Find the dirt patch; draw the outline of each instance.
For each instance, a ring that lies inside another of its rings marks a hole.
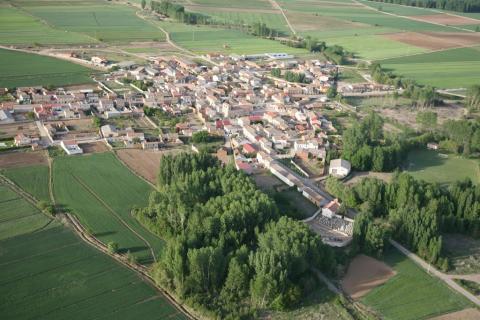
[[[395,108],[376,108],[375,111],[379,113],[383,117],[389,118],[394,120],[403,125],[406,125],[414,129],[420,129],[416,121],[416,116],[419,109],[417,108],[410,108],[402,107],[397,109]],[[439,126],[447,120],[454,120],[461,119],[465,113],[465,108],[459,105],[455,104],[450,104],[448,105],[440,106],[433,109],[421,110],[424,111],[433,111],[437,113],[438,119]]]
[[[391,179],[393,175],[392,173],[382,172],[355,172],[351,174],[349,178],[346,182],[346,184],[350,186],[355,184],[359,182],[363,179],[368,177],[369,178],[376,178],[384,181],[388,183]]]
[[[122,149],[117,151],[118,157],[134,172],[144,178],[151,183],[156,184],[157,180],[157,176],[159,171],[160,160],[163,155],[180,153],[183,150],[179,149],[171,149],[159,151],[148,151],[137,149]]]
[[[109,151],[109,149],[104,142],[95,142],[91,143],[86,143],[78,145],[82,148],[82,149],[85,154],[98,153],[102,153],[108,151]]]
[[[429,319],[432,320],[476,320],[480,319],[480,311],[477,309],[471,308],[470,308],[456,312],[451,313],[433,318]]]
[[[354,299],[358,299],[366,294],[374,288],[384,283],[394,276],[395,274],[394,270],[384,263],[373,258],[363,255],[359,255],[350,262],[347,273],[342,281],[342,287],[344,291]]]
[[[275,191],[277,186],[281,186],[283,185],[282,181],[277,178],[269,173],[269,172],[265,171],[265,172],[258,174],[253,175],[252,177],[254,181],[259,188],[264,191]]]
[[[404,32],[402,33],[396,33],[383,35],[388,39],[404,43],[410,45],[431,50],[437,50],[467,46],[472,46],[480,43],[480,34],[472,33],[446,33],[424,32]]]
[[[18,133],[22,133],[29,136],[34,135],[39,135],[38,133],[38,129],[34,122],[29,122],[25,123],[21,123],[7,124],[1,126],[0,129],[0,138],[4,139],[8,138],[12,138],[16,136]]]
[[[0,168],[4,169],[7,168],[22,167],[34,165],[47,165],[48,163],[47,157],[44,151],[30,151],[26,152],[6,152],[0,153]]]
[[[465,25],[480,24],[480,20],[475,19],[471,18],[454,15],[446,14],[435,14],[433,15],[427,15],[413,16],[409,17],[410,19],[429,23],[433,23],[440,24],[456,26],[459,25]]]

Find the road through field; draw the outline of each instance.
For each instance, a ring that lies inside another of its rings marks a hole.
[[[269,0],[272,6],[273,7],[279,10],[282,14],[285,20],[286,21],[289,28],[295,36],[296,34],[296,32],[292,25],[288,19],[282,7],[274,0]]]
[[[430,273],[437,277],[446,283],[450,287],[462,295],[475,304],[480,307],[480,299],[462,287],[453,280],[450,275],[445,274],[441,272],[434,267],[430,264],[426,262],[415,254],[410,251],[394,240],[390,240],[390,243],[397,249],[418,265],[424,269],[428,273]]]

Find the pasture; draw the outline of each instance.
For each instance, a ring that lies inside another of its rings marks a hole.
[[[36,166],[21,167],[6,169],[2,172],[4,175],[25,191],[33,196],[38,200],[46,201],[47,202],[51,202],[49,192],[49,170],[48,166],[44,165],[34,165]]]
[[[45,216],[18,195],[4,186],[0,185],[0,247],[2,248],[0,256],[0,313],[3,319],[90,319],[98,318],[107,319],[156,319],[160,318],[185,319],[183,315],[167,302],[163,296],[153,287],[146,283],[136,274],[90,246],[85,244],[71,231]],[[12,211],[11,202],[16,202]]]
[[[470,306],[470,302],[460,295],[453,291],[437,278],[431,276],[409,259],[398,251],[392,248],[385,253],[384,260],[397,274],[382,285],[375,288],[362,298],[361,301],[381,314],[384,319],[407,320],[424,319],[447,313],[464,309]]]
[[[147,22],[136,16],[135,9],[124,6],[103,4],[98,3],[95,5],[83,5],[80,3],[75,3],[71,5],[64,5],[60,4],[56,4],[37,6],[29,6],[24,8],[31,14],[44,20],[57,29],[83,34],[89,37],[94,41],[115,42],[146,41],[150,40],[161,41],[165,39],[162,32]]]
[[[26,45],[37,44],[44,45],[67,44],[87,44],[96,42],[95,40],[85,35],[73,32],[67,32],[63,30],[58,30],[53,28],[42,21],[40,19],[30,15],[19,9],[5,4],[0,4],[0,44],[5,45]]]
[[[469,178],[477,185],[480,181],[480,169],[478,160],[469,159],[448,153],[447,157],[439,155],[439,152],[429,150],[421,149],[411,151],[408,156],[406,161],[405,168],[407,172],[417,179],[423,180],[436,183],[445,184],[451,183]]]
[[[85,67],[62,60],[44,56],[22,52],[0,49],[0,87],[8,87],[48,85],[61,86],[93,82],[89,76],[94,71]]]
[[[53,164],[53,186],[55,198],[58,204],[76,215],[84,226],[102,242],[107,243],[112,241],[118,243],[121,252],[129,251],[136,256],[139,262],[148,264],[153,261],[152,250],[157,256],[163,246],[163,241],[142,227],[138,221],[131,215],[131,210],[135,207],[145,206],[152,190],[148,184],[136,176],[118,161],[112,153],[101,153],[77,157],[57,157]]]
[[[207,26],[194,26],[173,22],[162,22],[158,24],[169,32],[172,40],[177,44],[198,54],[202,54],[210,52],[216,52],[242,54],[250,54],[272,52],[283,52],[297,54],[303,54],[308,52],[303,49],[292,48],[281,44],[277,41],[259,38],[242,32],[238,30],[218,28]]]

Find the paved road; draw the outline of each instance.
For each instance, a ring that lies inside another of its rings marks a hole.
[[[464,296],[468,299],[475,304],[480,307],[480,299],[466,290],[454,281],[449,274],[445,274],[438,270],[410,251],[395,241],[390,239],[390,243],[396,248],[421,267],[428,272],[434,275],[443,281],[449,286],[456,291]]]

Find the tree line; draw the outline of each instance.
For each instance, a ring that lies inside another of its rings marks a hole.
[[[334,272],[335,264],[332,250],[321,242],[320,237],[311,231],[302,223],[280,215],[278,208],[270,197],[258,190],[250,178],[231,166],[221,167],[218,160],[207,154],[181,154],[174,156],[163,156],[158,176],[158,190],[151,193],[148,206],[135,211],[135,217],[146,227],[166,240],[166,245],[160,260],[153,267],[153,274],[156,281],[173,292],[191,306],[213,318],[232,319],[247,319],[255,316],[259,310],[269,308],[281,310],[295,306],[302,296],[314,289],[317,283],[309,268],[315,267],[328,273]]]
[[[300,83],[308,83],[311,81],[310,80],[306,78],[305,73],[301,72],[297,73],[298,72],[287,71],[282,75],[281,69],[277,68],[272,68],[271,73],[272,76],[285,79],[286,81]]]
[[[384,121],[380,116],[372,112],[363,119],[344,131],[342,137],[342,157],[351,162],[353,168],[363,171],[376,171],[380,172],[387,171],[391,171],[399,167],[402,163],[411,149],[418,147],[423,146],[432,139],[429,133],[411,137],[401,134],[386,136],[383,130]]]
[[[334,63],[339,65],[346,64],[349,57],[353,57],[353,55],[345,50],[342,46],[336,45],[331,46],[327,46],[325,42],[313,37],[308,36],[304,38],[298,37],[294,37],[291,39],[286,40],[282,40],[281,43],[291,47],[298,48],[302,48],[307,50],[313,53],[322,53],[326,58]]]
[[[414,80],[402,78],[389,71],[385,71],[379,63],[373,63],[369,68],[372,77],[376,82],[393,86],[396,88],[404,88],[403,95],[404,97],[412,99],[417,106],[422,107],[431,107],[437,105],[441,102],[434,88],[430,86],[422,86],[417,84]]]
[[[463,12],[480,12],[480,0],[368,0],[370,1],[390,3],[424,8],[430,8]]]
[[[396,172],[390,184],[376,178],[365,178],[359,183],[352,187],[347,187],[333,177],[327,180],[326,187],[328,191],[341,199],[345,205],[356,209],[360,211],[355,220],[354,231],[354,248],[369,254],[381,255],[391,236],[413,250],[429,262],[435,263],[444,269],[448,269],[448,260],[442,256],[442,232],[456,232],[470,235],[476,238],[480,237],[480,187],[473,185],[471,181],[457,182],[445,188],[435,184],[416,180],[408,174]]]

